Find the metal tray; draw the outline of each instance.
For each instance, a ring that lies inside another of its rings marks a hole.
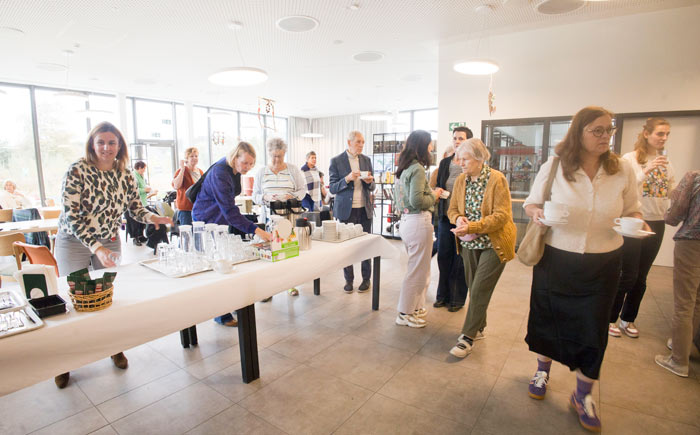
[[[202,269],[186,273],[176,274],[170,273],[163,268],[161,266],[158,259],[156,257],[155,259],[145,260],[139,262],[139,264],[153,270],[158,272],[168,277],[173,278],[180,278],[204,272],[213,270],[210,266]],[[233,266],[240,264],[249,262],[259,260],[259,258],[252,258],[233,262]]]
[[[332,243],[341,243],[359,237],[369,234],[370,233],[364,232],[360,235],[354,236],[346,239],[338,240],[325,240],[321,238],[316,238],[312,236],[312,240],[317,241]]]
[[[0,314],[0,338],[2,338],[13,335],[33,330],[41,327],[45,324],[32,309],[23,309],[17,311]]]
[[[19,296],[16,291],[6,290],[0,290],[0,314],[16,311],[23,309],[27,304],[27,302],[25,298]]]

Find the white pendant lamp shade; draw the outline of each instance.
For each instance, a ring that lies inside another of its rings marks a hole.
[[[323,137],[323,134],[319,133],[305,133],[301,134],[301,137],[308,138],[319,138]]]
[[[209,76],[209,81],[214,84],[222,86],[236,87],[249,86],[255,85],[266,81],[268,77],[267,73],[261,69],[249,67],[233,67],[219,71]]]
[[[459,61],[453,65],[453,69],[457,72],[469,75],[487,75],[492,74],[498,71],[499,67],[496,62],[486,59],[469,59],[465,60]]]

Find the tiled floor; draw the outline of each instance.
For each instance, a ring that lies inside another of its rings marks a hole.
[[[322,296],[312,296],[312,282],[300,287],[301,296],[293,298],[281,293],[270,303],[256,305],[261,378],[250,384],[241,383],[237,330],[207,322],[198,326],[200,346],[182,350],[177,333],[126,351],[131,363],[126,371],[116,369],[107,359],[73,371],[68,389],[57,390],[52,379],[0,398],[0,434],[44,433],[49,434],[229,434],[382,434],[403,433],[437,434],[584,433],[567,401],[576,377],[564,367],[554,363],[547,399],[538,402],[527,397],[527,385],[536,363],[525,342],[531,270],[514,261],[507,266],[491,301],[485,340],[478,342],[473,353],[462,361],[449,355],[466,312],[453,313],[430,307],[427,328],[416,330],[394,325],[395,309],[406,257],[382,261],[381,311],[370,311],[371,293],[346,295],[342,291],[342,272],[322,277]],[[681,379],[656,366],[653,355],[664,352],[673,309],[670,268],[653,268],[637,324],[642,332],[638,340],[623,337],[610,340],[599,385],[594,390],[606,434],[700,434],[700,357],[695,351],[689,379]],[[147,256],[146,250],[128,245],[124,253],[125,262]],[[434,259],[430,299],[434,298],[437,269]]]

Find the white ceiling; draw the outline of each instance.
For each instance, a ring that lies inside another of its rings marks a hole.
[[[0,30],[0,81],[66,86],[66,73],[45,71],[36,67],[43,62],[66,64],[66,58],[61,50],[72,49],[76,52],[70,59],[69,87],[255,111],[258,95],[276,100],[277,114],[316,117],[381,110],[401,110],[437,107],[438,43],[445,40],[473,39],[487,27],[490,34],[503,33],[697,4],[697,0],[614,0],[588,3],[578,11],[558,16],[540,15],[534,9],[535,0],[358,0],[360,10],[347,9],[352,0],[0,0],[0,27],[20,28],[25,35],[17,37]],[[269,81],[247,88],[222,88],[208,83],[207,75],[226,67],[243,65],[261,68],[269,73]],[[297,34],[285,32],[275,26],[276,20],[288,15],[307,15],[315,18],[321,23],[314,31]],[[386,57],[378,63],[362,64],[354,61],[351,55],[368,50],[382,52]],[[488,15],[478,14],[473,9],[484,2],[494,5],[494,12]],[[228,29],[231,20],[242,22],[245,27],[236,31]],[[243,61],[236,48],[236,34],[240,42]]]

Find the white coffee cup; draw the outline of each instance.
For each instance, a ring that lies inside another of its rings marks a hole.
[[[360,178],[364,178],[362,179],[369,177],[369,171],[360,171]]]
[[[233,268],[232,262],[230,260],[224,259],[220,259],[212,262],[212,266],[215,271],[219,273],[224,274],[229,273]]]
[[[555,221],[560,221],[569,216],[568,206],[566,204],[556,203],[552,201],[547,201],[544,205],[544,213],[545,219]]]
[[[619,225],[624,233],[628,233],[632,234],[637,232],[642,229],[644,223],[645,222],[641,219],[630,217],[624,217],[620,218],[617,218],[614,220],[615,224]]]
[[[450,192],[445,190],[444,189],[440,196],[442,199],[446,199],[450,196]]]

